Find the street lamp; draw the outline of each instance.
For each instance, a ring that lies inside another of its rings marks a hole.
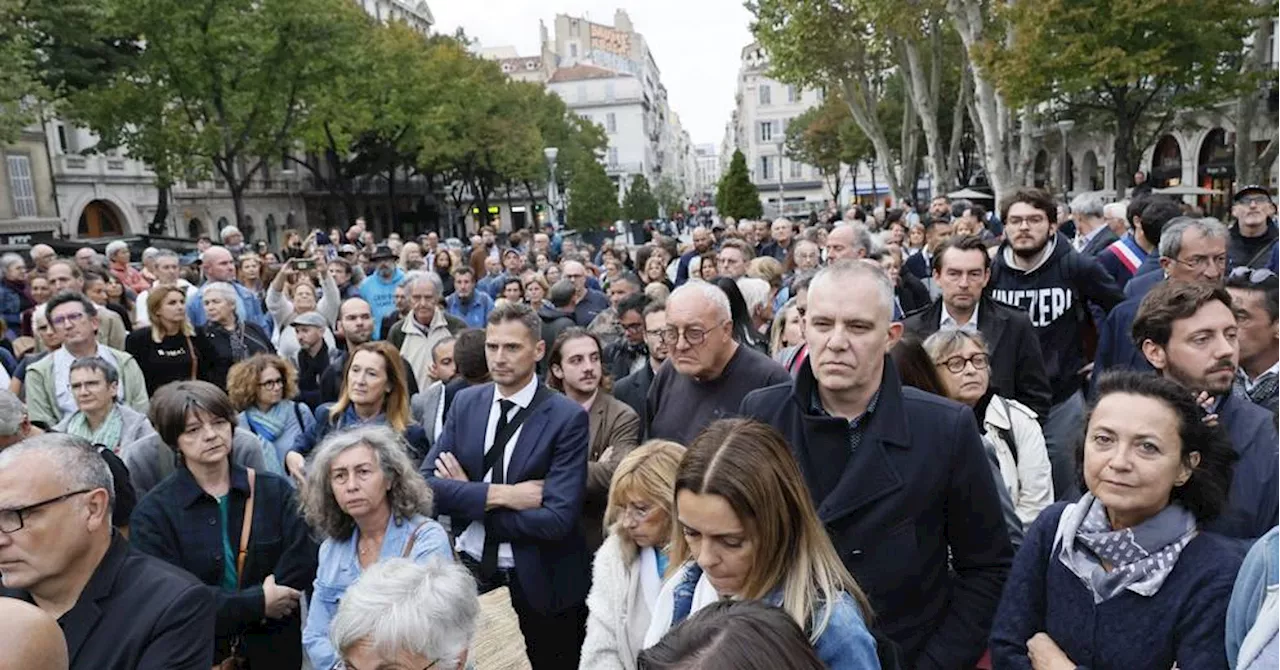
[[[776,143],[778,155],[778,163],[777,167],[778,173],[778,217],[784,216],[784,209],[785,197],[783,177],[783,158],[784,142],[780,141]]]
[[[555,228],[560,229],[563,224],[560,215],[561,200],[556,179],[556,162],[558,154],[558,147],[545,147],[544,153],[549,169],[549,179],[546,192],[547,201],[551,211],[551,219]]]

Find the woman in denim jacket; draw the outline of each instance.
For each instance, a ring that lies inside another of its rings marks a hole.
[[[400,437],[386,426],[366,426],[332,434],[319,447],[310,466],[303,502],[304,515],[311,527],[326,537],[320,548],[318,568],[302,642],[314,669],[325,670],[333,668],[339,659],[330,641],[330,625],[343,595],[368,567],[385,558],[406,558],[420,564],[435,556],[451,561],[454,557],[445,530],[428,516],[432,513],[432,496],[427,484],[412,466]]]
[[[861,590],[836,553],[818,517],[797,466],[782,436],[765,424],[745,419],[716,420],[693,441],[680,465],[675,482],[675,515],[680,532],[672,534],[671,565],[679,566],[660,591],[644,646],[656,645],[667,631],[700,609],[723,598],[759,600],[782,608],[803,628],[821,660],[833,670],[879,670],[876,643],[867,626],[871,608]]]
[[[1255,543],[1245,559],[1236,579],[1226,617],[1226,644],[1229,667],[1239,670],[1251,670],[1277,667],[1279,627],[1276,617],[1280,610],[1280,530],[1274,528]]]

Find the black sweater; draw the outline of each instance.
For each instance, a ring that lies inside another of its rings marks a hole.
[[[153,340],[151,327],[147,326],[133,331],[125,339],[125,350],[135,358],[143,373],[148,395],[152,395],[162,386],[174,381],[195,379],[198,375],[193,375],[193,369],[198,371],[198,363],[193,358],[193,354],[198,354],[195,342],[195,336],[190,337],[180,334],[168,336],[158,343]]]

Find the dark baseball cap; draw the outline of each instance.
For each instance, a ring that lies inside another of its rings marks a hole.
[[[1254,184],[1252,185],[1247,185],[1237,190],[1233,197],[1233,202],[1238,202],[1243,196],[1254,193],[1263,195],[1267,197],[1269,201],[1274,202],[1270,192],[1266,187]]]

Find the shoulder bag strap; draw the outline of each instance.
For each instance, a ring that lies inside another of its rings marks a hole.
[[[191,363],[190,379],[194,380],[198,379],[197,368],[198,363],[197,358],[197,352],[193,341],[190,335],[185,335]]]
[[[237,575],[238,587],[243,586],[243,576],[248,550],[248,545],[251,532],[255,497],[255,471],[251,468],[247,469],[249,488],[249,496],[246,502],[237,558]]]
[[[430,522],[429,521],[424,521],[416,526],[413,530],[407,542],[406,543],[402,553],[402,558],[408,558],[410,557],[415,544],[417,532]]]
[[[1017,465],[1019,456],[1018,445],[1013,433],[1012,428],[1008,429],[998,429],[998,432],[1005,441],[1011,452],[1015,465]],[[1011,426],[1013,421],[1012,414],[1013,410],[1008,403],[1003,397],[996,395],[995,398],[998,399],[1008,418]]]

